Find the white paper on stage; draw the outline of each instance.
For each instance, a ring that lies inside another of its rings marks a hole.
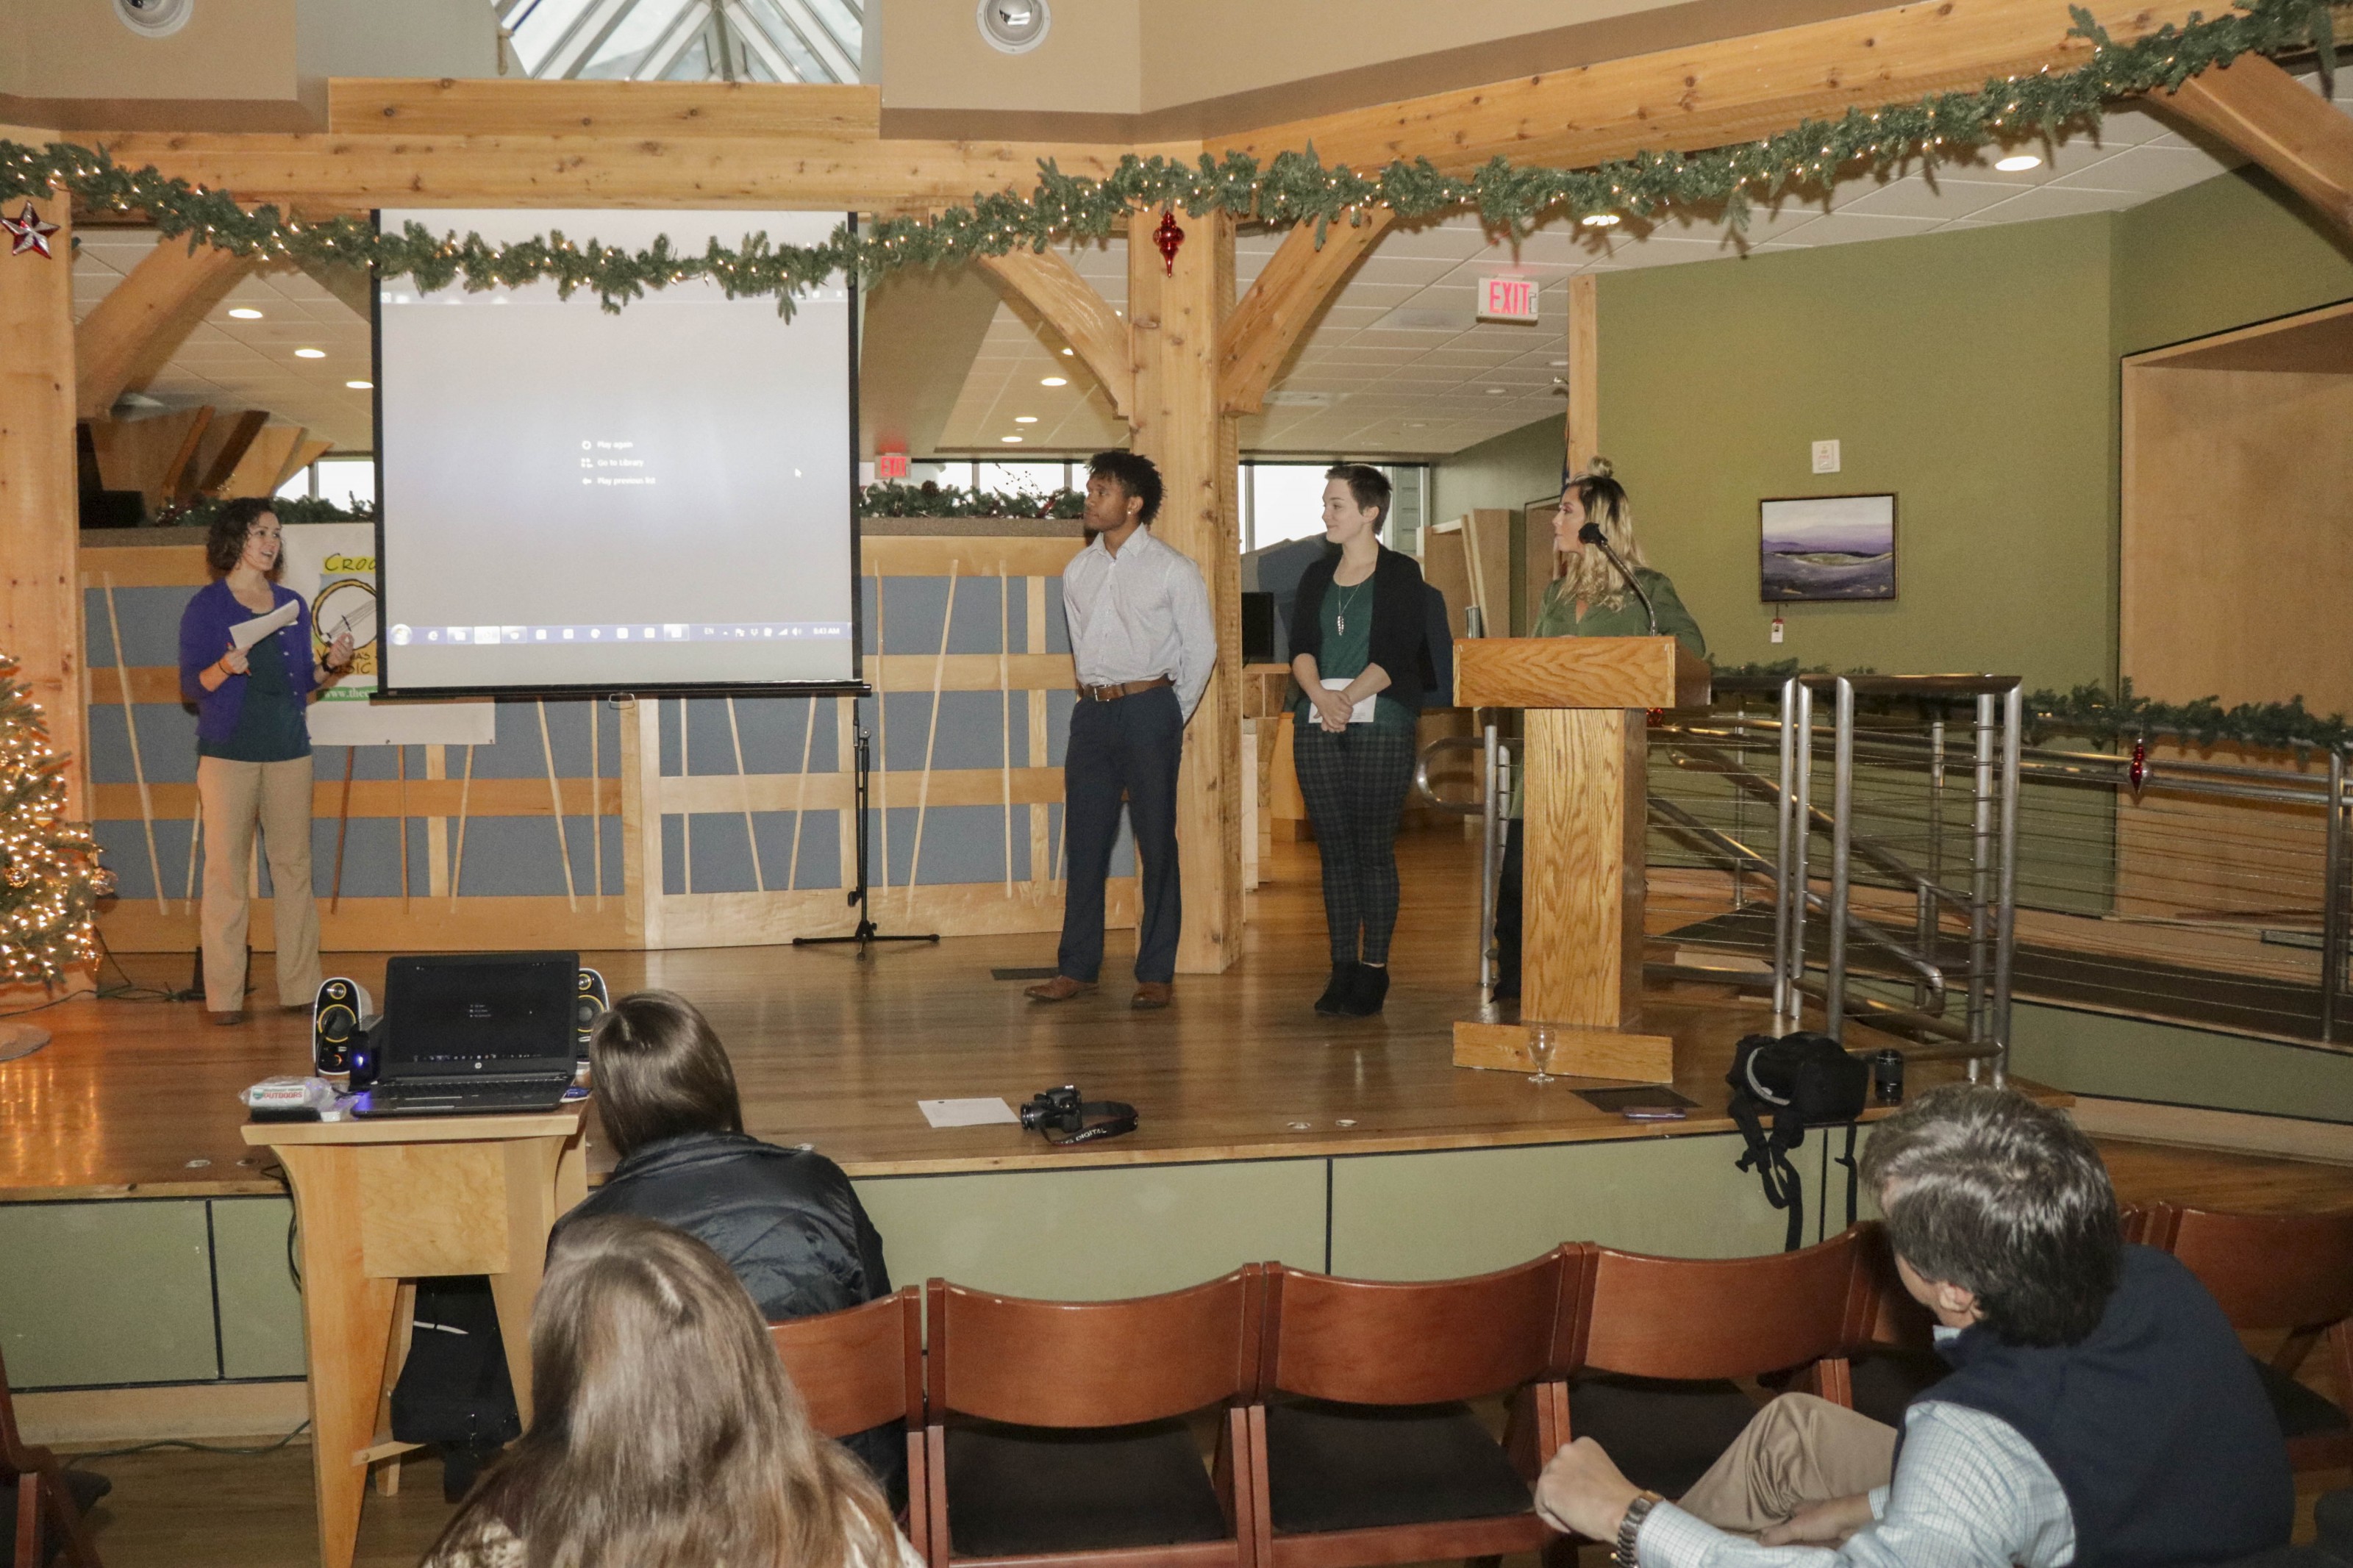
[[[300,612],[300,605],[290,599],[266,614],[238,623],[230,627],[233,647],[239,650],[248,649],[259,641],[292,623]]]
[[[314,745],[489,744],[495,740],[495,704],[485,701],[442,700],[381,702],[375,700],[379,655],[375,527],[367,522],[290,525],[283,529],[281,581],[311,603],[314,657],[322,661],[336,637],[348,634],[353,644],[352,670],[324,690],[309,710],[309,731]]]
[[[1008,1102],[1001,1097],[950,1099],[918,1100],[917,1104],[930,1125],[935,1129],[997,1124],[1019,1125],[1018,1118]]]
[[[1377,692],[1362,698],[1351,707],[1350,724],[1369,723],[1374,721]],[[1349,685],[1353,678],[1340,678],[1327,677],[1322,679],[1321,684],[1327,689],[1343,690]]]

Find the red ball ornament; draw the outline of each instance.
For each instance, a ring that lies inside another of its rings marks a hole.
[[[2137,798],[2141,792],[2149,774],[2146,739],[2137,738],[2132,752],[2128,770],[2128,783]]]
[[[1153,236],[1155,245],[1164,258],[1164,268],[1166,275],[1173,276],[1173,264],[1185,237],[1185,230],[1177,225],[1172,211],[1166,211]]]

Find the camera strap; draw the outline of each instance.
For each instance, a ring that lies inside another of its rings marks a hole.
[[[1134,1106],[1125,1102],[1103,1100],[1083,1102],[1077,1109],[1082,1125],[1058,1138],[1050,1126],[1039,1129],[1049,1144],[1058,1147],[1108,1139],[1135,1131],[1140,1118]]]

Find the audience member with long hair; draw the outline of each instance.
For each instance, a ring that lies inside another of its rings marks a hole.
[[[921,1568],[870,1473],[846,1451],[816,1432],[766,1334],[759,1311],[726,1264],[703,1243],[653,1220],[619,1216],[576,1221],[555,1237],[530,1328],[534,1420],[520,1440],[489,1468],[425,1559],[426,1568]]]

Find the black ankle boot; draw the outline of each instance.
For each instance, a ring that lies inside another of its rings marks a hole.
[[[1352,961],[1335,963],[1327,987],[1314,1004],[1314,1013],[1324,1016],[1340,1016],[1345,1012],[1345,1003],[1354,986],[1356,966]]]
[[[1340,1012],[1346,1016],[1369,1016],[1382,1012],[1389,980],[1387,967],[1357,963],[1353,966],[1353,983],[1340,1004]]]

